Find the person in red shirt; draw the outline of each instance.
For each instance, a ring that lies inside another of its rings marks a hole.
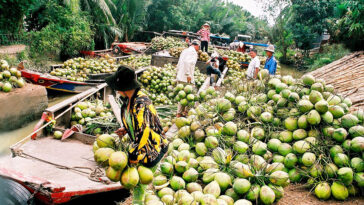
[[[208,23],[205,23],[202,27],[197,33],[197,34],[201,36],[201,50],[207,52],[208,52],[208,44],[210,41],[210,27]]]

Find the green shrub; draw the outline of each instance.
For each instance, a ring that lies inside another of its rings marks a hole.
[[[54,4],[49,5],[57,8],[49,8],[50,10],[58,12],[56,14],[52,13],[50,17],[55,16],[57,17],[51,19],[45,27],[38,31],[31,31],[29,36],[30,40],[30,49],[31,57],[44,57],[55,58],[59,57],[65,59],[76,56],[78,55],[80,50],[91,49],[94,47],[93,38],[94,32],[92,31],[90,23],[87,18],[86,14],[81,12],[77,13],[73,13],[68,9]]]

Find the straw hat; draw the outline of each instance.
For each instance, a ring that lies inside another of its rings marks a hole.
[[[273,45],[269,45],[265,50],[265,51],[269,51],[273,53],[275,52],[275,49]]]
[[[203,26],[205,26],[209,27],[211,26],[207,23],[203,24]]]

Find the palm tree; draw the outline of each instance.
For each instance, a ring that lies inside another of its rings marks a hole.
[[[120,28],[123,35],[122,35],[124,39],[122,40],[128,41],[133,37],[136,31],[140,31],[145,25],[146,12],[149,1],[150,0],[113,0],[115,6],[113,10],[112,9],[112,13],[116,21],[116,25]]]
[[[91,20],[94,25],[95,35],[95,40],[97,44],[102,42],[105,47],[108,48],[115,37],[116,36],[122,36],[123,32],[118,26],[113,15],[112,10],[116,9],[115,3],[111,0],[64,0],[64,3],[70,7],[73,12],[86,12],[90,16]]]

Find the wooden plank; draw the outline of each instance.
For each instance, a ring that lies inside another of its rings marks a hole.
[[[220,78],[216,84],[216,86],[221,87],[221,85],[225,76],[227,73],[229,69],[226,65],[225,68]]]
[[[123,126],[121,118],[121,112],[120,108],[115,99],[113,95],[108,95],[109,102],[111,106],[113,112],[116,117],[117,121],[122,128]]]

